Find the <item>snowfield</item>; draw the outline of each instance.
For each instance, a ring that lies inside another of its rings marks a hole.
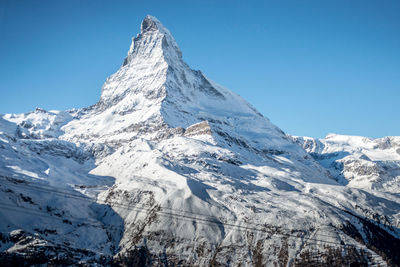
[[[255,266],[332,265],[341,266],[356,262],[361,264],[400,265],[400,136],[377,139],[332,134],[320,140],[287,135],[239,96],[207,78],[202,72],[193,70],[183,61],[181,52],[171,33],[154,17],[148,16],[142,21],[141,32],[134,38],[122,67],[105,81],[99,102],[87,108],[67,111],[47,111],[40,109],[24,114],[4,114],[0,118],[0,259],[4,262],[20,261],[71,265],[83,262],[89,265],[108,264],[158,266],[162,264],[193,266]]]

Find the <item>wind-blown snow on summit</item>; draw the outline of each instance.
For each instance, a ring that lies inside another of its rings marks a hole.
[[[108,78],[102,88],[100,100],[89,108],[66,111],[45,111],[40,109],[24,114],[5,114],[0,120],[0,178],[5,181],[1,186],[0,214],[4,219],[0,224],[3,256],[14,253],[27,253],[38,256],[44,250],[48,260],[54,251],[60,251],[90,262],[96,262],[100,255],[110,263],[120,263],[134,259],[148,265],[170,264],[203,265],[230,264],[234,265],[299,264],[312,260],[311,253],[328,262],[332,258],[340,265],[341,255],[346,255],[343,265],[353,261],[376,263],[388,258],[395,262],[399,261],[396,251],[399,246],[400,207],[398,195],[385,191],[355,189],[344,183],[310,154],[239,96],[212,81],[199,71],[193,70],[184,62],[179,47],[169,31],[155,17],[147,16],[142,22],[140,34],[133,38],[128,54],[119,70]],[[18,213],[14,209],[29,210],[29,216]],[[383,241],[389,239],[390,247]],[[36,223],[30,224],[33,217]]]

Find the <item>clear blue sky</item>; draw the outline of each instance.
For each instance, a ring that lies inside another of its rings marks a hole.
[[[331,132],[345,134],[378,137],[389,135],[400,135],[400,1],[337,0],[333,1],[151,1],[84,1],[0,0],[0,113],[18,113],[31,111],[36,107],[47,109],[65,109],[89,106],[98,100],[103,82],[120,67],[133,37],[139,32],[141,20],[148,14],[156,16],[171,31],[181,48],[185,60],[192,68],[201,70],[210,78],[242,96],[279,127],[290,134],[322,137]]]

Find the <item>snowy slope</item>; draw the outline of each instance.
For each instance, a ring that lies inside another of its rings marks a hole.
[[[322,139],[315,139],[307,137],[293,137],[293,140],[299,144],[306,150],[318,161],[325,167],[329,169],[330,173],[347,186],[368,189],[373,189],[396,193],[400,192],[400,137],[387,137],[374,139],[358,136],[350,136],[331,134]]]
[[[361,190],[347,184],[311,152],[322,154],[326,147],[321,140],[289,137],[240,97],[212,81],[199,71],[192,70],[182,59],[182,54],[170,32],[155,17],[147,16],[142,22],[141,33],[134,38],[122,67],[105,81],[99,102],[89,108],[67,111],[45,111],[40,109],[26,114],[5,114],[0,119],[0,162],[1,188],[0,224],[2,257],[19,253],[53,259],[59,251],[92,264],[96,262],[120,263],[131,260],[156,266],[164,263],[194,265],[265,265],[314,262],[315,258],[340,265],[354,261],[379,263],[386,258],[398,263],[397,250],[400,246],[400,199],[394,190]],[[350,142],[334,141],[338,144],[332,150],[344,151],[355,146]],[[364,148],[382,159],[387,156],[372,144]]]

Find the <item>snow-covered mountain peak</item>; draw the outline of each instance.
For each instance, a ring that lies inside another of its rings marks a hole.
[[[144,56],[153,61],[156,57],[160,57],[166,60],[169,64],[173,64],[176,60],[180,61],[182,58],[182,54],[180,49],[172,35],[167,28],[165,28],[159,20],[153,16],[147,15],[144,19],[141,24],[141,33],[136,36],[137,37],[132,38],[132,42],[126,58],[124,61],[123,66],[127,65],[134,61],[134,57],[142,57]]]
[[[141,24],[141,33],[143,34],[147,32],[158,31],[170,34],[169,32],[156,17],[149,15],[147,15],[143,20]]]
[[[302,152],[286,138],[284,133],[239,96],[209,79],[200,71],[191,69],[182,59],[182,54],[175,40],[169,31],[155,17],[148,16],[142,21],[141,32],[133,40],[129,50],[128,55],[120,69],[108,78],[103,86],[101,97],[92,112],[87,113],[87,117],[63,127],[68,136],[71,132],[75,135],[79,127],[91,140],[90,136],[97,140],[99,136],[111,136],[116,140],[138,138],[141,131],[151,139],[160,139],[160,129],[163,129],[162,139],[178,133],[184,134],[180,129],[187,129],[193,125],[207,121],[213,140],[222,143],[230,143],[234,142],[240,146],[251,147],[259,150],[280,149]],[[88,133],[86,125],[91,125]]]
[[[159,20],[154,17],[148,14],[142,22],[141,27],[141,33],[143,33],[149,31],[163,30],[166,28],[162,27],[159,26],[163,26],[162,25]]]
[[[124,112],[133,106],[137,103],[137,98],[151,100],[152,104],[146,102],[146,106],[153,105],[162,101],[166,94],[164,86],[167,78],[167,70],[175,65],[183,65],[182,54],[176,42],[169,31],[155,18],[151,16],[146,16],[141,25],[141,32],[137,36],[133,38],[127,56],[119,70],[108,78],[103,86],[100,100],[96,107],[103,110],[120,103],[118,112]]]

